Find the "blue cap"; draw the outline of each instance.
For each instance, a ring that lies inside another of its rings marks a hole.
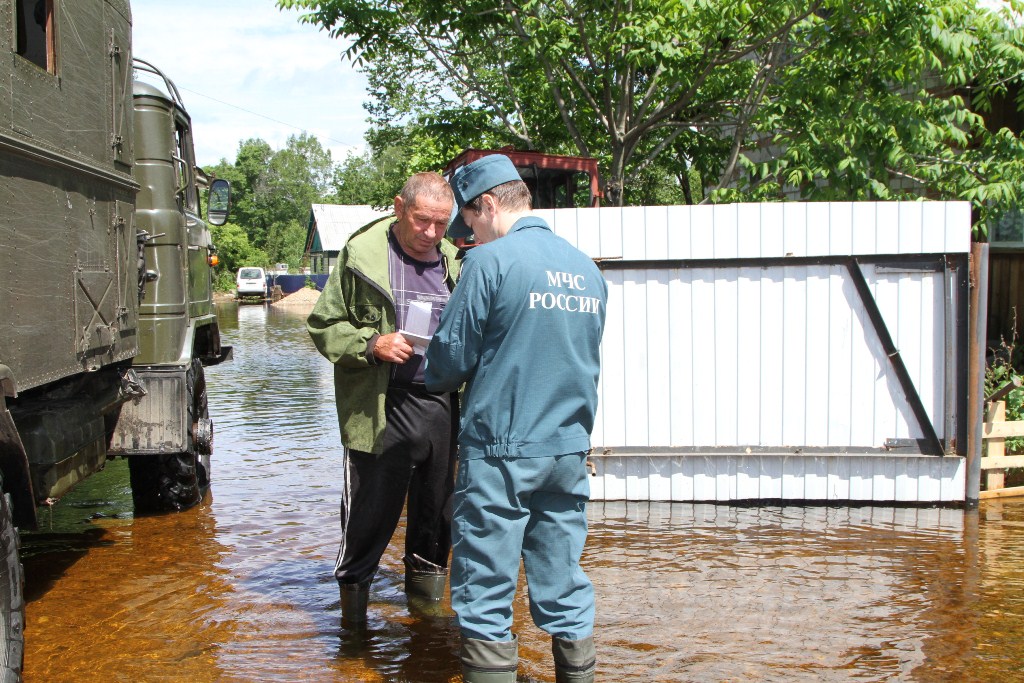
[[[468,203],[480,195],[497,186],[512,181],[521,180],[519,173],[509,158],[501,154],[492,154],[456,169],[449,182],[455,197],[454,218],[448,228],[447,234],[454,238],[465,238],[473,235],[472,231],[462,218],[461,209]]]

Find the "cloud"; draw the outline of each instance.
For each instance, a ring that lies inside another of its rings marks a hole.
[[[366,79],[340,57],[346,44],[314,26],[299,23],[299,12],[278,10],[272,0],[176,0],[132,0],[134,54],[160,68],[177,85],[194,124],[198,163],[208,165],[225,158],[233,161],[240,141],[258,136],[276,148],[284,146],[287,137],[304,131],[317,136],[336,158],[343,158],[348,149],[362,149],[366,114],[361,105],[366,99]]]

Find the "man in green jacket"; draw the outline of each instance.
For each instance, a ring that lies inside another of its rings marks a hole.
[[[457,396],[450,392],[428,392],[423,384],[424,342],[407,331],[407,321],[429,317],[428,330],[412,330],[427,338],[434,331],[458,275],[457,248],[443,240],[452,212],[454,197],[445,179],[434,173],[419,173],[410,178],[394,201],[395,216],[362,228],[349,238],[306,324],[317,349],[334,365],[335,394],[343,451],[342,468],[341,543],[334,574],[340,586],[343,622],[350,627],[366,622],[369,587],[406,504],[405,585],[408,595],[439,601],[443,596],[451,539],[451,506],[458,420]]]

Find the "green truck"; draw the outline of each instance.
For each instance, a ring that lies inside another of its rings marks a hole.
[[[38,506],[53,502],[115,457],[127,457],[136,512],[178,511],[198,503],[209,484],[214,429],[208,415],[204,367],[230,359],[231,348],[223,345],[212,300],[211,269],[217,260],[208,225],[226,222],[231,190],[225,181],[208,178],[195,164],[191,122],[173,83],[153,65],[131,58],[131,11],[127,0],[14,0],[0,5],[0,52],[6,54],[0,86],[0,360],[0,632],[0,682],[21,679],[24,609],[18,530],[35,528]],[[206,220],[201,217],[200,198],[207,195]]]

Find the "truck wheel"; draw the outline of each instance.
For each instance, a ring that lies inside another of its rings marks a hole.
[[[210,485],[211,475],[211,457],[213,449],[213,423],[209,418],[207,393],[204,368],[199,360],[195,358],[193,365],[195,379],[193,389],[194,422],[192,424],[192,441],[196,456],[196,466],[197,478],[200,489],[200,497],[204,496]]]
[[[12,520],[11,500],[9,495],[0,495],[0,567],[0,624],[3,630],[3,643],[0,649],[0,682],[5,683],[16,683],[20,681],[23,661],[24,627],[24,579],[23,570],[19,557],[19,536]]]
[[[134,505],[137,512],[157,512],[180,511],[193,506],[201,500],[209,485],[210,477],[210,454],[212,450],[212,424],[208,418],[205,375],[200,360],[194,359],[186,374],[186,384],[188,400],[188,422],[189,446],[187,452],[129,457],[129,469]]]

